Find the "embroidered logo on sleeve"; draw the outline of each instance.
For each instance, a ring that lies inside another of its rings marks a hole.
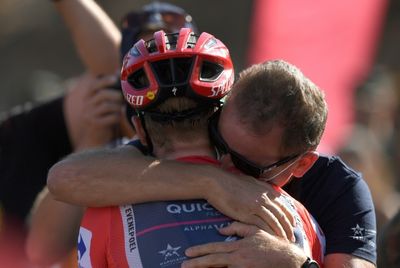
[[[368,229],[364,228],[358,224],[356,224],[356,226],[351,228],[353,235],[350,236],[350,238],[360,241],[361,241],[367,244],[373,248],[377,247],[376,246],[374,239],[376,235],[376,231],[371,229]]]

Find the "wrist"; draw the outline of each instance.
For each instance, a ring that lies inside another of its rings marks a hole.
[[[279,264],[278,262],[275,266],[277,267],[292,268],[303,268],[303,266],[307,260],[308,258],[304,252],[304,251],[294,244],[279,239],[280,245],[279,247],[278,245],[279,251],[284,253],[280,259]]]

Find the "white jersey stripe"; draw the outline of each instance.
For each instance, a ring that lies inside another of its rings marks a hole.
[[[120,206],[120,210],[124,229],[124,234],[125,252],[128,264],[130,268],[143,268],[142,262],[140,256],[137,241],[136,232],[135,217],[133,207],[132,205],[123,205],[125,206]]]
[[[320,253],[322,258],[324,258],[325,254],[326,246],[326,238],[324,234],[318,224],[315,218],[310,214],[310,215],[312,226],[316,233],[321,245],[321,253]]]

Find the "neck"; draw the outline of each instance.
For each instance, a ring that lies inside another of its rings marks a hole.
[[[177,142],[173,144],[172,148],[168,149],[168,150],[164,148],[155,146],[154,153],[157,157],[165,159],[173,159],[190,156],[206,156],[216,158],[215,151],[211,146],[208,141],[200,141],[198,140],[192,143],[181,143]]]

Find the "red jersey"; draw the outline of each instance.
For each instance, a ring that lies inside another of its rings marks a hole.
[[[78,241],[78,257],[79,267],[87,268],[92,267],[131,267],[135,268],[150,267],[161,267],[165,268],[180,267],[181,263],[187,258],[183,252],[189,247],[210,242],[225,241],[232,241],[240,238],[233,236],[227,237],[220,234],[217,230],[228,225],[233,221],[219,212],[204,200],[187,200],[183,201],[153,202],[140,204],[101,208],[88,208],[84,216],[81,226]],[[296,220],[297,225],[295,229],[296,244],[304,250],[306,254],[322,264],[324,249],[324,237],[317,224],[302,205],[282,190],[277,188],[281,194],[280,198],[293,214]],[[178,160],[194,163],[220,165],[215,159],[204,157],[186,157]]]

